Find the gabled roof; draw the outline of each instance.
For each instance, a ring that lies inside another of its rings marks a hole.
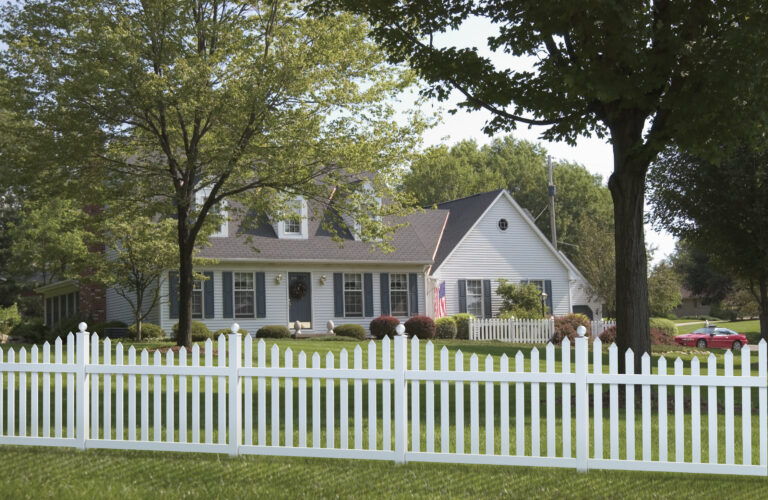
[[[438,209],[451,211],[449,215],[432,269],[437,269],[492,204],[504,190],[498,189],[443,203],[437,205]]]
[[[340,231],[342,245],[333,239],[333,235],[323,228],[317,206],[310,206],[310,212],[316,216],[308,221],[308,239],[279,239],[271,224],[266,222],[247,232],[241,231],[239,220],[229,222],[229,238],[210,238],[210,246],[202,249],[200,256],[227,261],[260,261],[276,262],[285,261],[359,263],[384,263],[431,264],[440,240],[440,235],[449,212],[445,210],[427,210],[387,221],[393,224],[408,223],[395,232],[391,241],[395,251],[386,253],[367,242],[356,241],[348,231]]]

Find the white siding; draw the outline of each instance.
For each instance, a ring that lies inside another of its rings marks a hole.
[[[447,315],[458,314],[458,279],[492,279],[492,309],[494,316],[498,314],[502,299],[495,293],[500,277],[516,283],[522,280],[552,280],[552,302],[555,315],[567,314],[570,310],[569,271],[534,231],[507,198],[502,194],[453,252],[432,275],[436,280],[446,282]],[[498,227],[498,222],[502,217],[508,221],[508,229],[502,232]]]
[[[129,325],[133,324],[135,321],[131,307],[126,299],[116,292],[112,287],[106,289],[106,321],[121,321]],[[147,323],[159,324],[159,308],[155,307],[143,321]],[[151,289],[146,292],[146,295],[144,308],[148,307],[152,291]],[[135,302],[135,294],[128,295]]]
[[[361,266],[346,266],[300,265],[284,266],[237,263],[197,269],[198,272],[209,271],[214,272],[214,318],[196,319],[205,323],[211,331],[230,327],[233,322],[237,322],[242,328],[253,334],[262,326],[279,324],[289,326],[288,309],[288,272],[311,272],[312,313],[312,328],[302,330],[309,333],[321,333],[326,331],[327,320],[333,320],[336,325],[351,323],[362,324],[367,330],[372,317],[356,318],[334,318],[334,288],[333,273],[338,272],[373,273],[373,289],[374,317],[381,315],[380,280],[380,272],[391,272],[417,273],[418,277],[419,314],[429,313],[425,310],[424,291],[424,269],[420,266],[410,266],[387,268],[377,268]],[[265,318],[223,318],[222,271],[258,271],[265,272],[266,305],[267,313]],[[162,319],[160,324],[170,334],[172,327],[178,320],[169,318],[169,308],[167,299],[161,301],[160,314]],[[163,297],[167,296],[167,279],[162,289]],[[276,283],[277,274],[282,274],[281,283]],[[324,284],[320,284],[320,279],[323,274],[326,278]],[[406,321],[404,316],[400,321]]]
[[[573,306],[582,305],[589,306],[592,310],[595,320],[602,318],[602,312],[601,301],[592,295],[588,283],[581,279],[571,281],[571,298]]]

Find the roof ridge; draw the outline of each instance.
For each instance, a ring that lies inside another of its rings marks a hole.
[[[497,189],[471,195],[460,198],[449,200],[435,204],[438,208],[442,205],[452,203],[486,195],[493,193],[498,193],[505,190],[505,188],[497,188]],[[423,207],[426,208],[428,207]]]

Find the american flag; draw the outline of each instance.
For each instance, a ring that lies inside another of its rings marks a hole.
[[[445,283],[446,282],[442,281],[439,286],[435,288],[434,314],[435,318],[443,317],[447,315],[446,306],[446,298]]]

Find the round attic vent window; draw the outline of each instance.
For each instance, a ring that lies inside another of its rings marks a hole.
[[[508,221],[505,219],[503,218],[498,221],[498,228],[503,231],[506,231],[508,228]]]

